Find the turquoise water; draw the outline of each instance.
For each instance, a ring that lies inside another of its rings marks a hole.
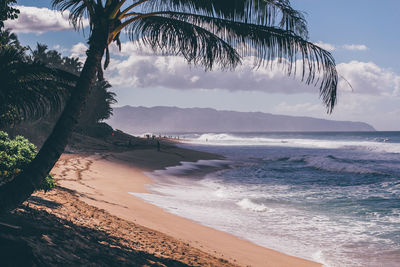
[[[180,166],[154,172],[149,174],[156,182],[150,189],[153,194],[137,194],[142,198],[176,214],[254,242],[289,254],[306,258],[323,263],[327,266],[399,266],[400,258],[400,132],[369,132],[367,133],[258,133],[186,134],[180,135],[186,142],[185,147],[221,154],[226,157],[226,161],[201,161],[197,163],[184,163]],[[200,178],[196,171],[207,165],[216,166],[230,166]]]

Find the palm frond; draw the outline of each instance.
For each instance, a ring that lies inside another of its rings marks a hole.
[[[144,2],[141,6],[141,12],[147,13],[152,12],[166,11],[177,12],[191,13],[209,16],[226,19],[234,21],[257,24],[268,26],[278,25],[287,31],[291,31],[304,38],[308,38],[307,24],[303,14],[290,6],[290,1],[286,0],[154,0]]]
[[[0,115],[8,112],[8,109],[12,109],[13,115],[21,120],[34,120],[44,116],[50,112],[57,112],[62,108],[71,91],[76,80],[77,76],[65,71],[49,68],[38,62],[30,62],[24,61],[23,52],[19,50],[8,48],[2,48],[0,51],[0,79],[2,82],[0,89],[0,103],[2,103],[0,110]],[[8,123],[2,120],[1,124]]]
[[[190,63],[204,65],[206,69],[211,69],[216,65],[225,68],[233,68],[239,64],[243,56],[254,56],[256,67],[271,64],[274,60],[284,64],[286,73],[293,76],[300,68],[302,80],[307,84],[319,85],[320,95],[330,113],[336,102],[336,91],[338,79],[334,59],[330,53],[308,41],[307,23],[302,12],[296,10],[291,7],[290,0],[131,0],[110,0],[104,1],[86,0],[53,0],[53,5],[63,10],[69,9],[71,13],[70,17],[75,25],[84,16],[96,15],[90,18],[91,23],[95,23],[95,19],[108,20],[106,24],[101,24],[108,35],[107,42],[118,41],[120,32],[125,28],[131,40],[138,40],[142,43],[166,54],[181,55]],[[105,68],[109,61],[109,53],[106,53]],[[102,70],[100,66],[97,74],[101,76]],[[298,61],[302,62],[300,67],[296,66]]]
[[[20,47],[20,44],[16,34],[11,32],[11,29],[3,29],[5,30],[0,30],[0,47],[3,46],[9,45],[17,47]]]
[[[203,65],[208,69],[212,69],[216,61],[222,68],[229,67],[235,67],[240,61],[240,55],[228,43],[211,32],[190,23],[175,19],[165,17],[156,16],[152,17],[147,17],[136,21],[130,24],[128,29],[131,40],[139,40],[146,45],[150,45],[155,50],[159,50],[166,54],[181,55],[190,63]]]
[[[94,21],[92,20],[96,18],[95,12],[97,3],[93,0],[52,0],[52,7],[62,11],[70,10],[69,18],[70,22],[71,22],[75,29],[79,29],[83,28],[83,20],[88,17],[91,30],[93,27]]]
[[[218,62],[220,66],[233,68],[240,62],[240,58],[244,56],[254,56],[256,66],[272,64],[275,60],[286,66],[286,72],[290,75],[296,72],[298,59],[302,59],[301,76],[306,84],[319,84],[321,96],[330,113],[336,102],[337,73],[334,60],[330,53],[290,32],[279,28],[234,21],[202,15],[179,12],[157,12],[158,16],[144,17],[132,23],[128,29],[133,40],[142,40],[144,44],[150,45],[153,49],[157,49],[170,54],[182,54],[188,62],[204,64],[210,70],[213,66],[214,62]],[[203,47],[205,43],[208,47]]]

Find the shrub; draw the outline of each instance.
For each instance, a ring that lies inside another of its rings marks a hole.
[[[36,146],[28,141],[27,139],[21,136],[18,136],[14,139],[10,139],[7,133],[0,131],[0,185],[12,180],[13,178],[25,168],[36,155]],[[41,185],[37,190],[43,190],[46,192],[50,190],[55,187],[55,183],[54,178],[49,174],[43,181]]]
[[[42,183],[39,189],[45,191],[43,192],[47,192],[53,189],[56,185],[55,181],[52,175],[50,173],[42,182]]]

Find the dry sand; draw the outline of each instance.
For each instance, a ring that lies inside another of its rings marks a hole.
[[[182,161],[194,161],[198,159],[209,159],[218,158],[217,156],[173,147],[168,147],[159,152],[154,149],[137,149],[129,151],[114,153],[104,152],[92,155],[72,154],[64,154],[52,171],[61,187],[72,190],[74,196],[78,196],[79,200],[104,211],[121,219],[123,225],[118,226],[118,222],[110,223],[115,226],[111,233],[115,235],[115,229],[121,228],[122,233],[126,232],[125,238],[137,243],[137,237],[129,235],[138,227],[151,228],[155,236],[149,242],[148,237],[141,237],[146,239],[147,253],[153,254],[158,257],[165,257],[196,266],[220,266],[232,264],[237,264],[241,266],[322,266],[317,263],[291,256],[259,246],[231,235],[196,223],[192,221],[166,212],[160,208],[145,202],[133,196],[128,192],[146,192],[145,185],[152,182],[143,172],[175,165]],[[185,249],[190,249],[196,257],[189,259],[185,259],[187,253],[182,255],[182,248],[176,249],[183,245]],[[173,252],[170,247],[163,247],[159,240],[167,240],[175,240]],[[80,221],[73,213],[65,217],[71,216]],[[132,230],[128,230],[130,221],[132,225]],[[90,222],[87,227],[94,223]],[[65,200],[65,204],[70,201]],[[98,219],[100,224],[102,219]],[[179,254],[178,259],[175,254]]]

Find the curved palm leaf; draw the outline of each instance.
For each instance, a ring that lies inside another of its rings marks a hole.
[[[16,47],[20,47],[20,44],[16,34],[12,33],[10,29],[0,30],[0,47],[9,45],[12,46]]]
[[[23,51],[10,47],[5,47],[0,49],[0,78],[2,85],[0,88],[0,103],[2,103],[0,110],[0,115],[5,115],[11,108],[13,117],[20,120],[37,119],[49,113],[61,110],[77,78],[77,76],[71,74],[71,73],[56,69],[51,69],[40,63],[36,62],[30,63],[24,60]],[[0,122],[0,127],[4,127],[9,122],[3,118]]]
[[[297,61],[303,61],[300,67],[302,79],[308,84],[319,85],[321,97],[327,108],[328,112],[332,112],[336,101],[336,91],[338,79],[334,60],[330,53],[307,41],[308,35],[306,22],[302,13],[292,8],[289,0],[140,0],[136,1],[120,0],[106,0],[103,6],[103,1],[85,0],[53,0],[53,6],[63,10],[70,10],[70,19],[75,26],[80,26],[83,16],[87,16],[92,26],[102,19],[107,20],[108,29],[105,30],[108,35],[108,42],[119,41],[119,35],[123,28],[128,30],[129,35],[132,40],[139,40],[144,44],[166,53],[184,56],[188,62],[202,65],[209,69],[216,65],[228,68],[235,68],[243,56],[254,56],[256,60],[256,66],[267,65],[276,60],[286,66],[287,75],[295,74]],[[109,53],[106,51],[105,69],[109,62]]]
[[[255,55],[256,65],[267,64],[272,64],[273,60],[277,59],[279,63],[286,63],[288,75],[296,71],[296,64],[298,59],[302,59],[301,75],[307,84],[313,83],[320,85],[320,91],[321,97],[328,107],[328,111],[332,110],[336,102],[337,73],[334,60],[330,53],[312,43],[307,41],[291,32],[274,27],[263,26],[254,24],[235,22],[229,20],[194,14],[179,12],[160,12],[157,14],[170,22],[165,25],[172,24],[177,21],[186,21],[192,25],[199,25],[202,29],[206,29],[213,34],[222,40],[225,40],[235,48],[235,52],[242,56],[247,55]],[[146,23],[147,28],[134,28],[130,29],[131,39],[142,39],[145,43],[149,43],[154,48],[155,46],[168,52],[175,52],[176,48],[161,41],[169,37],[163,36],[164,31],[157,35],[158,29],[163,26],[158,23],[159,17],[145,17],[138,21],[132,22],[131,27]],[[190,48],[183,42],[187,41],[184,37],[176,34],[176,39],[182,43],[171,43],[177,47]],[[152,27],[156,28],[152,32],[148,29]],[[235,60],[228,61],[233,65]],[[224,61],[220,60],[219,62],[222,66]],[[210,68],[213,66],[202,63]],[[229,52],[224,54],[229,57]],[[156,21],[151,23],[152,19]]]
[[[154,1],[146,1],[142,7],[143,12],[153,12],[166,11],[191,13],[215,17],[222,18],[234,21],[259,24],[267,26],[274,25],[276,22],[280,27],[306,38],[308,37],[307,24],[302,13],[293,9],[290,5],[290,1],[286,0],[199,0],[156,0]],[[277,17],[281,18],[277,22]]]
[[[211,32],[194,24],[172,18],[168,18],[159,16],[153,16],[137,20],[129,24],[130,37],[135,40],[140,39],[144,44],[149,45],[155,50],[159,48],[164,52],[170,54],[182,55],[190,63],[200,63],[210,70],[216,62],[222,67],[235,67],[240,61],[240,56],[232,46],[224,40]]]

